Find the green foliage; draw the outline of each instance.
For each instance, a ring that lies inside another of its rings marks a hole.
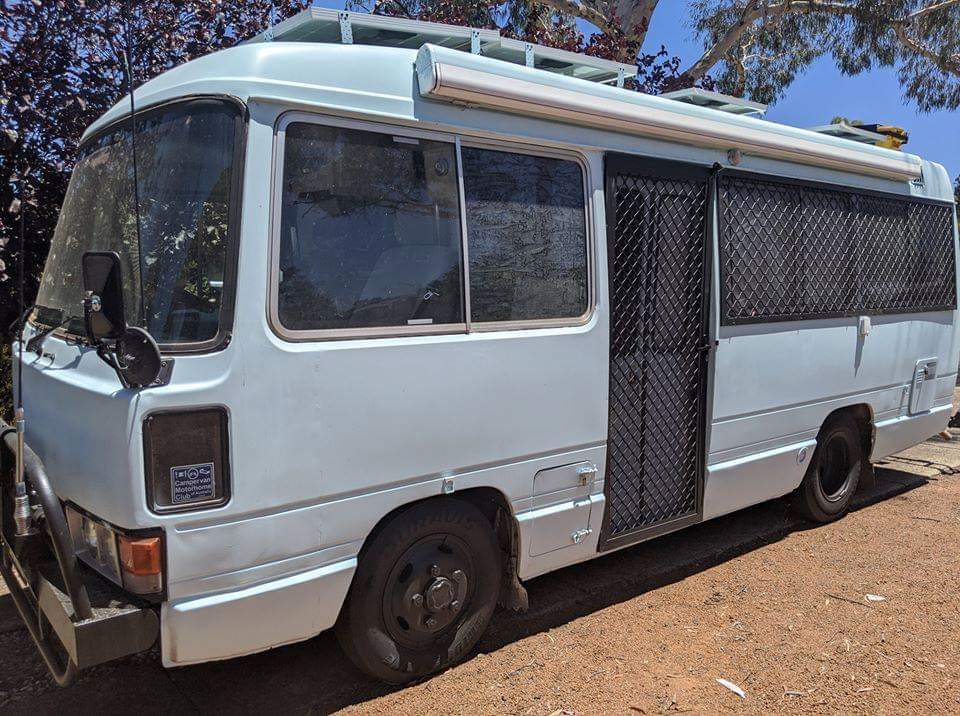
[[[852,76],[877,67],[896,68],[904,97],[924,111],[960,108],[960,3],[938,0],[815,0],[789,3],[782,0],[694,0],[691,4],[692,26],[707,50],[691,76],[715,66],[715,78],[722,90],[769,104],[778,100],[795,77],[819,57],[831,56],[840,72]]]
[[[861,120],[857,119],[852,119],[852,120],[842,116],[836,116],[831,119],[830,124],[844,124],[856,127],[864,123]]]
[[[235,43],[267,28],[273,7],[278,21],[306,7],[310,0],[154,0],[135,4],[122,0],[33,0],[29,2],[0,2],[0,265],[0,331],[15,321],[18,303],[16,273],[19,242],[19,198],[25,198],[25,225],[26,303],[32,303],[83,130],[124,95],[124,8],[130,7],[129,23],[132,46],[133,77],[137,85],[176,65]]]

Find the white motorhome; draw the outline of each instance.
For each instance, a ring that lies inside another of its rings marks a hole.
[[[173,68],[135,91],[88,129],[62,210],[37,300],[19,344],[26,440],[4,484],[2,571],[52,673],[64,684],[81,668],[149,647],[158,638],[166,667],[235,657],[306,639],[334,626],[347,655],[364,671],[396,684],[431,673],[469,654],[498,605],[525,607],[524,580],[791,492],[803,515],[823,522],[841,517],[875,461],[939,432],[947,425],[958,366],[956,222],[949,179],[943,167],[901,151],[763,120],[760,106],[699,91],[653,98],[622,87],[636,68],[505,39],[490,31],[311,9],[240,45]],[[18,435],[6,428],[4,443],[16,452]]]

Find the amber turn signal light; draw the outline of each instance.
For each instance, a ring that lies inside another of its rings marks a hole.
[[[162,584],[162,552],[161,541],[160,537],[136,538],[120,535],[119,542],[120,562],[124,586],[131,591],[142,594],[160,591]]]

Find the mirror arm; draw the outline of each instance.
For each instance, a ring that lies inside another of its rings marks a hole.
[[[96,335],[92,325],[92,314],[101,310],[101,306],[100,297],[95,294],[91,291],[86,291],[82,303],[83,307],[85,332],[92,345],[96,346],[99,350],[101,343],[100,339]]]
[[[117,341],[112,348],[104,341],[98,337],[92,327],[91,315],[101,310],[101,298],[91,291],[87,291],[83,300],[84,320],[85,329],[88,339],[95,348],[98,357],[114,370],[123,388],[127,390],[131,387],[124,374],[123,367],[118,359],[119,351],[119,342]]]
[[[128,390],[131,386],[124,373],[122,365],[117,357],[119,353],[119,346],[115,345],[112,349],[103,341],[95,343],[98,357],[110,366],[115,372],[123,388]]]

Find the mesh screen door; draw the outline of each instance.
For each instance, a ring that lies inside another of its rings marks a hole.
[[[701,496],[706,375],[707,229],[710,178],[707,168],[616,156],[608,157],[606,171],[610,304],[611,310],[608,457],[606,485],[606,510],[601,538],[602,549],[698,520]]]

